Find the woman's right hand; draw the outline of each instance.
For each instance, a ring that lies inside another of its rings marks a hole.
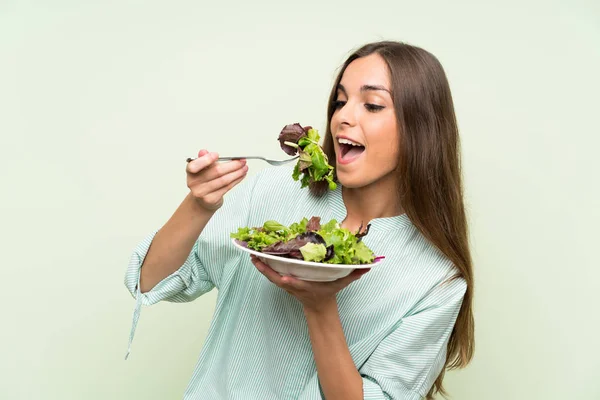
[[[223,203],[223,196],[236,185],[244,179],[248,171],[248,167],[245,160],[238,160],[221,163],[217,163],[218,153],[211,153],[205,150],[201,150],[198,154],[198,158],[188,163],[186,168],[187,178],[187,185],[191,192],[192,197],[204,209],[210,211],[216,211]]]

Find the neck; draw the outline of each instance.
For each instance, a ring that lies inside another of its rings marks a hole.
[[[364,228],[372,219],[398,216],[404,213],[401,205],[396,181],[397,177],[395,174],[391,174],[367,186],[356,188],[352,188],[342,187],[343,200],[347,211],[347,215],[342,225],[346,228],[351,230],[356,231],[361,224]]]

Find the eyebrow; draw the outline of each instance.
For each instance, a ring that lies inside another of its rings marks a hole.
[[[383,86],[379,85],[363,85],[360,89],[361,92],[370,91],[385,91],[389,93],[391,96],[391,94],[390,90],[389,90]],[[341,90],[344,94],[348,94],[345,88],[342,84],[338,84],[338,90]]]

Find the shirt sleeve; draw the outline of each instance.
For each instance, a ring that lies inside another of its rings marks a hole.
[[[461,277],[444,282],[436,287],[422,300],[415,306],[414,311],[400,321],[396,329],[389,334],[377,347],[373,353],[359,370],[363,379],[364,400],[419,400],[426,396],[445,364],[448,340],[453,329],[466,289],[466,282]]]
[[[141,293],[139,284],[142,265],[157,232],[153,232],[138,244],[132,254],[126,271],[124,283],[130,293],[136,300],[126,359],[129,355],[142,305],[151,305],[163,300],[173,302],[189,302],[219,286],[224,268],[234,266],[236,259],[239,255],[231,244],[229,234],[236,231],[240,227],[247,226],[251,209],[252,198],[256,184],[261,174],[260,172],[243,181],[232,189],[225,197],[223,205],[212,217],[197,240],[184,263],[174,272],[162,280],[149,291],[145,293]]]

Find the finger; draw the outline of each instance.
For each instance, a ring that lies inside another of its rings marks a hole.
[[[281,287],[281,281],[282,277],[275,271],[265,263],[261,261],[255,256],[251,254],[251,261],[264,276],[269,280],[276,285]]]
[[[218,198],[222,197],[229,191],[238,184],[244,180],[247,174],[243,174],[240,178],[232,182],[228,185],[212,193],[211,192],[211,196],[214,196]]]
[[[272,282],[289,293],[297,291],[306,290],[310,290],[311,286],[310,285],[311,283],[299,279],[292,276],[282,276],[270,267],[265,263],[261,261],[256,256],[252,255],[253,261],[259,270],[264,275]]]
[[[218,153],[207,153],[189,162],[186,167],[186,171],[191,174],[195,174],[215,163],[218,158]]]
[[[205,155],[209,153],[207,150],[203,149],[202,149],[198,152],[198,156],[196,157],[200,157]]]
[[[285,276],[281,278],[282,285],[287,289],[287,288],[291,289],[295,291],[311,291],[313,287],[311,283],[291,276]]]
[[[236,171],[246,166],[247,162],[244,160],[236,160],[220,163],[215,163],[209,167],[202,171],[202,179],[205,181],[210,181],[218,178],[229,173]]]
[[[234,182],[246,176],[248,169],[247,165],[243,167],[213,180],[205,182],[196,182],[192,181],[192,183],[188,184],[194,193],[195,196],[199,197],[203,197],[212,194],[225,188],[230,185]]]

